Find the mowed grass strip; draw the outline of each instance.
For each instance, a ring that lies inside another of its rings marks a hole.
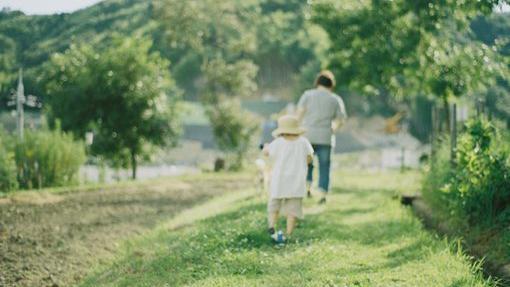
[[[424,230],[420,223],[407,208],[403,207],[391,196],[417,188],[419,178],[416,174],[343,172],[335,174],[333,191],[326,206],[318,207],[315,203],[316,199],[306,201],[306,219],[299,226],[291,242],[284,246],[273,245],[266,233],[266,218],[265,201],[260,195],[238,196],[235,201],[226,199],[224,212],[215,212],[210,216],[175,230],[167,226],[181,226],[175,221],[144,237],[128,242],[116,261],[110,265],[101,267],[83,282],[82,286],[495,286],[494,282],[483,278],[478,268],[473,266],[454,243],[443,240]],[[195,212],[207,214],[210,210],[206,205],[202,208],[196,208]]]

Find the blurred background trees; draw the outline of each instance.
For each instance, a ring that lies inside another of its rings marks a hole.
[[[64,52],[74,42],[88,42],[98,49],[106,48],[111,41],[112,30],[123,36],[144,35],[154,40],[153,50],[159,51],[163,57],[171,61],[171,71],[186,99],[198,99],[201,82],[204,59],[222,59],[231,64],[240,58],[251,61],[259,68],[255,79],[259,88],[257,95],[268,92],[287,99],[295,99],[310,82],[302,83],[307,76],[326,66],[334,67],[343,87],[356,88],[350,93],[373,94],[375,90],[382,94],[367,103],[357,104],[355,95],[351,100],[356,111],[381,110],[380,105],[392,106],[394,92],[400,98],[407,91],[401,88],[412,84],[412,74],[404,73],[420,65],[418,55],[425,53],[432,39],[438,39],[439,34],[453,35],[457,45],[473,42],[478,45],[480,40],[490,47],[504,39],[505,16],[481,17],[477,15],[489,13],[494,5],[503,1],[426,1],[422,2],[398,1],[344,1],[340,2],[323,0],[308,3],[304,1],[257,0],[243,1],[181,1],[169,0],[147,1],[114,1],[110,0],[72,14],[41,16],[28,16],[18,12],[1,11],[0,42],[3,68],[2,73],[12,75],[21,65],[28,69],[26,80],[34,82],[40,72],[38,68],[55,52]],[[44,92],[34,83],[26,91],[44,98]],[[3,76],[10,83],[1,87],[4,91],[13,87],[14,78]],[[1,92],[4,106],[6,92]]]
[[[399,103],[405,103],[408,108],[413,101],[423,101],[423,95],[444,105],[447,113],[449,102],[459,97],[471,96],[495,84],[498,76],[505,77],[508,73],[506,64],[494,46],[490,47],[474,38],[469,23],[475,17],[492,12],[494,5],[503,1],[423,1],[419,2],[407,1],[347,1],[340,3],[336,1],[318,1],[313,7],[313,20],[327,31],[332,42],[329,59],[329,65],[340,78],[340,84],[353,93],[369,99],[373,103],[367,113],[394,112]],[[360,109],[363,104],[359,99],[348,98],[347,102]],[[416,112],[430,114],[430,110],[421,110]],[[417,134],[423,139],[427,136]],[[413,130],[421,130],[418,126]]]
[[[14,159],[14,153],[12,152],[13,146],[12,148],[13,143],[10,141],[10,137],[4,129],[0,127],[0,192],[8,192],[17,188],[18,188],[18,183],[16,175],[16,165]]]
[[[295,102],[304,90],[311,87],[316,73],[323,68],[332,68],[338,79],[338,91],[344,98],[350,114],[359,117],[403,115],[409,121],[412,134],[423,142],[429,142],[431,127],[431,110],[433,106],[446,106],[452,102],[474,102],[474,98],[483,98],[492,115],[510,123],[510,102],[507,65],[509,50],[510,19],[507,14],[492,13],[497,4],[507,2],[494,0],[472,1],[437,0],[419,1],[247,0],[201,0],[191,1],[169,0],[108,0],[71,14],[31,16],[15,11],[0,11],[0,111],[10,111],[17,70],[24,67],[26,94],[37,96],[45,108],[29,107],[29,112],[45,115],[52,128],[58,119],[64,132],[71,132],[78,141],[89,131],[95,135],[91,153],[117,166],[132,166],[134,175],[139,161],[154,155],[154,147],[176,144],[179,128],[178,99],[202,105],[217,146],[232,158],[232,167],[241,166],[247,148],[253,140],[258,122],[250,116],[239,102],[264,98]]]
[[[92,152],[118,164],[132,167],[132,177],[136,178],[138,158],[153,146],[158,146],[175,144],[179,133],[179,123],[177,119],[177,102],[179,95],[170,76],[168,69],[169,63],[156,52],[149,52],[152,43],[146,39],[137,40],[130,38],[118,38],[113,41],[110,47],[100,52],[89,45],[73,46],[63,54],[55,54],[46,67],[42,82],[46,90],[48,107],[47,114],[50,124],[61,121],[62,129],[83,137],[87,131],[95,135]]]

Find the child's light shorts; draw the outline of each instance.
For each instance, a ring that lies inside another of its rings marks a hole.
[[[291,215],[300,219],[304,219],[303,213],[302,202],[302,198],[271,198],[268,203],[268,213],[273,213],[278,212],[282,215],[287,216]]]

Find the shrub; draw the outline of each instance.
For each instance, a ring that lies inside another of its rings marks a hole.
[[[10,140],[10,136],[4,131],[0,127],[0,192],[8,192],[17,189],[18,185],[16,175],[16,167],[11,147]]]
[[[457,153],[457,165],[449,168],[448,156],[444,152],[439,154],[426,177],[424,187],[425,198],[435,204],[439,202],[455,217],[462,219],[469,225],[484,224],[492,224],[505,218],[510,211],[510,166],[508,160],[508,149],[498,133],[497,129],[489,122],[483,119],[473,119],[466,124],[465,132],[460,135]]]
[[[229,101],[225,100],[213,107],[207,107],[207,113],[212,125],[214,135],[219,148],[221,150],[231,157],[229,168],[231,170],[240,170],[243,166],[243,161],[247,154],[252,140],[258,129],[257,120],[247,112],[243,111],[238,101]]]
[[[459,138],[458,159],[458,167],[453,182],[450,188],[453,189],[459,198],[460,207],[471,223],[482,221],[492,221],[495,219],[510,206],[510,168],[507,163],[508,155],[501,147],[496,130],[488,121],[479,119],[468,122],[466,133]]]
[[[69,185],[74,183],[80,167],[86,160],[84,144],[81,142],[76,142],[70,134],[67,134],[59,130],[53,131],[30,131],[26,133],[23,141],[17,141],[15,148],[15,157],[17,168],[17,174],[19,183],[22,188],[36,188],[60,186]]]

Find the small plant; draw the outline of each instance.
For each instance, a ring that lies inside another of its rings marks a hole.
[[[10,137],[3,129],[0,129],[0,192],[8,192],[17,189],[18,185],[16,175],[16,167],[14,159],[14,155],[11,150]]]

